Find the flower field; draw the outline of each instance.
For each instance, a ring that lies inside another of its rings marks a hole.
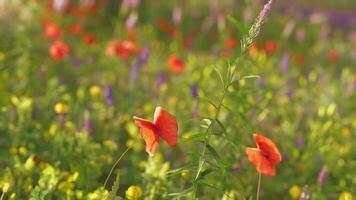
[[[250,200],[254,199],[283,200],[352,200],[356,194],[356,150],[355,146],[356,108],[356,67],[356,3],[351,0],[282,1],[278,0],[210,0],[174,1],[152,0],[0,0],[0,199],[39,200],[136,200],[193,199]]]

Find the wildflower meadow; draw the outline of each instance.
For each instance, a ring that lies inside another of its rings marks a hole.
[[[169,199],[186,200],[353,200],[356,195],[356,141],[355,137],[356,119],[356,1],[350,0],[170,0],[0,0],[0,200],[162,200]]]

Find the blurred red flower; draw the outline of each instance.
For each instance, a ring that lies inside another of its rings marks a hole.
[[[186,67],[182,60],[180,60],[177,56],[173,55],[171,55],[168,59],[168,63],[170,68],[172,72],[177,73],[181,73],[185,71]]]
[[[86,43],[89,45],[95,43],[96,39],[96,37],[95,36],[91,34],[88,34],[84,36],[83,39],[85,42]]]
[[[61,60],[66,57],[69,53],[69,47],[64,42],[60,41],[55,41],[57,42],[52,43],[50,47],[49,48],[49,53],[51,57],[55,60]]]
[[[231,37],[229,38],[225,41],[224,47],[225,45],[225,48],[230,48],[231,49],[236,47],[238,43],[238,42],[235,38]]]
[[[271,40],[267,40],[264,45],[264,49],[267,54],[272,54],[276,52],[277,50],[277,45]]]
[[[334,50],[332,50],[328,52],[327,57],[330,63],[331,62],[333,63],[339,60],[339,56],[340,57],[338,52]]]
[[[246,152],[248,156],[248,158],[251,163],[256,166],[256,170],[260,173],[267,176],[275,176],[276,172],[275,165],[281,162],[282,158],[280,153],[278,149],[274,143],[269,139],[263,136],[257,134],[253,134],[254,139],[257,146],[257,148],[246,148]]]
[[[126,59],[131,55],[134,53],[139,53],[141,49],[141,48],[137,46],[134,42],[128,40],[120,41],[116,40],[108,43],[108,44],[105,51],[106,55],[110,56],[115,55],[121,58]]]
[[[48,21],[44,23],[44,34],[46,38],[53,39],[58,39],[62,34],[62,32],[60,28],[56,23],[49,21]]]
[[[68,29],[69,32],[74,35],[79,35],[82,31],[83,30],[81,26],[77,24],[73,24],[69,26]]]

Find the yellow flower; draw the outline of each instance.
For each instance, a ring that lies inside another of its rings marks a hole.
[[[292,199],[298,199],[302,191],[300,187],[296,185],[292,186],[289,190],[290,196],[291,194]]]
[[[2,52],[0,52],[0,61],[3,61],[6,57],[4,53]]]
[[[117,144],[110,140],[106,140],[103,142],[104,146],[113,151],[117,150],[118,148]]]
[[[181,177],[182,175],[183,179],[188,180],[190,180],[191,176],[190,172],[187,170],[185,170],[181,172]]]
[[[18,150],[19,154],[23,155],[27,153],[27,151],[26,147],[21,146],[21,147],[18,148]]]
[[[100,86],[94,85],[95,86],[91,86],[90,89],[90,95],[94,97],[96,96],[100,96],[102,93],[102,88]]]
[[[339,199],[340,200],[352,200],[352,194],[349,192],[342,192],[341,194],[340,192]]]
[[[33,155],[31,155],[26,161],[24,165],[25,170],[30,171],[34,168],[35,164],[35,156]]]
[[[9,190],[10,186],[10,184],[6,182],[5,182],[2,187],[2,191],[5,193]]]
[[[343,128],[342,131],[342,135],[346,138],[348,138],[351,134],[351,132],[349,128]]]
[[[131,186],[127,189],[125,195],[126,193],[126,198],[129,200],[135,200],[139,199],[142,195],[143,192],[142,191],[141,187],[137,186],[133,186],[135,185]]]
[[[57,114],[64,114],[68,113],[69,109],[67,105],[61,102],[59,102],[55,104],[54,109]]]

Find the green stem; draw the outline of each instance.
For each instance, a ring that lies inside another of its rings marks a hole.
[[[111,175],[118,164],[125,154],[129,151],[131,147],[128,147],[121,155],[117,161],[115,163],[111,169],[108,176],[107,177],[104,184],[104,188],[105,188],[108,181]]]
[[[5,192],[3,192],[0,198],[0,200],[3,200],[4,196],[5,196]]]
[[[256,199],[259,200],[260,189],[261,181],[261,173],[259,173],[258,181],[258,185],[257,190]]]

